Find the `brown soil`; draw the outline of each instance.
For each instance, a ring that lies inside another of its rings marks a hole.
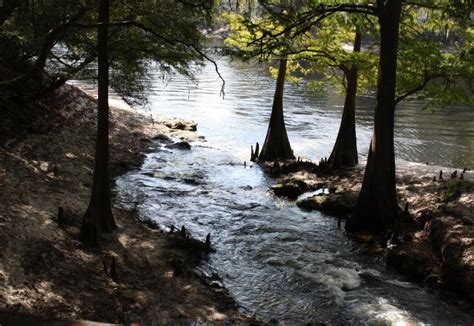
[[[455,176],[450,175],[456,170],[406,162],[397,162],[397,191],[399,198],[401,224],[398,229],[398,237],[391,243],[389,234],[374,237],[366,235],[358,236],[358,240],[365,242],[373,253],[386,255],[388,264],[413,280],[423,282],[428,287],[447,290],[447,294],[457,300],[474,302],[474,233],[474,172],[458,169]],[[304,189],[311,191],[323,188],[329,190],[329,194],[324,195],[320,198],[308,199],[297,202],[302,208],[325,209],[321,202],[331,204],[331,209],[325,213],[344,212],[348,203],[355,205],[362,182],[363,174],[363,166],[342,171],[336,174],[316,173],[317,167],[313,164],[290,163],[281,165],[278,170],[294,171],[281,175],[277,187],[272,187],[287,196],[288,192],[294,192],[294,184],[299,185],[297,190]],[[335,213],[335,217],[344,218],[348,215]],[[270,164],[265,167],[272,172],[275,168]],[[439,179],[439,170],[443,170],[443,179]],[[408,213],[403,212],[407,203]],[[337,204],[338,198],[345,201]],[[301,167],[293,170],[292,165]]]
[[[210,321],[243,319],[225,289],[212,289],[193,270],[196,260],[181,246],[177,249],[176,238],[138,222],[133,212],[114,207],[113,213],[119,227],[117,232],[103,238],[99,249],[84,248],[77,240],[81,221],[89,200],[92,172],[96,122],[96,103],[94,99],[73,86],[66,85],[36,106],[43,112],[47,112],[47,119],[35,120],[33,111],[28,119],[10,119],[10,123],[2,123],[0,150],[0,274],[0,309],[8,314],[18,313],[60,319],[80,319],[119,323],[167,323],[187,320]],[[177,127],[175,121],[166,121],[122,107],[111,109],[111,156],[113,176],[142,164],[144,150],[154,144],[149,140],[160,133],[176,139],[191,140],[197,137],[192,131],[172,129],[183,129],[181,124]],[[116,260],[117,279],[113,281],[109,274],[112,257]],[[64,208],[65,223],[58,228],[57,215],[59,206]],[[34,132],[24,129],[25,125],[35,126]]]

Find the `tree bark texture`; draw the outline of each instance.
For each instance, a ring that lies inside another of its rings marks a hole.
[[[390,0],[386,1],[378,0],[377,4],[381,38],[379,72],[377,90],[377,101],[374,122],[374,129],[371,142],[362,186],[357,204],[353,214],[346,224],[346,229],[350,231],[358,231],[365,230],[376,233],[393,228],[398,218],[398,204],[396,192],[394,142],[394,128],[396,77],[396,72],[398,45],[401,4],[400,0]]]
[[[98,124],[96,144],[95,161],[91,199],[83,220],[80,236],[81,241],[90,244],[97,244],[100,234],[104,233],[108,233],[116,229],[116,224],[112,214],[110,193],[109,170],[109,110],[108,99],[109,77],[108,48],[108,29],[106,24],[109,22],[109,0],[100,0],[99,11],[99,22],[105,24],[98,27]]]
[[[355,115],[356,100],[358,76],[358,67],[354,65],[345,72],[347,80],[347,87],[343,113],[337,139],[328,161],[331,168],[338,169],[345,167],[352,167],[358,164],[358,156],[356,136]],[[356,33],[354,44],[354,52],[360,52],[361,44],[361,33]]]
[[[276,88],[269,125],[267,132],[266,138],[258,158],[258,162],[270,161],[280,159],[295,159],[288,137],[284,120],[283,101],[284,85],[286,74],[287,59],[285,58],[280,59]]]

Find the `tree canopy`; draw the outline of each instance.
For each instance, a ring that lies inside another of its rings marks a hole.
[[[344,90],[346,82],[343,72],[353,65],[357,65],[359,69],[359,82],[358,93],[364,93],[375,88],[377,81],[377,62],[380,39],[378,34],[379,28],[373,15],[374,6],[370,3],[349,5],[331,5],[327,2],[296,1],[283,4],[270,1],[262,1],[264,15],[251,17],[236,13],[226,14],[232,32],[226,40],[226,44],[231,48],[231,52],[244,58],[257,58],[263,61],[271,61],[277,57],[284,56],[289,59],[290,80],[298,82],[319,73],[320,78],[312,78],[305,84],[312,90],[321,91],[324,87],[337,86]],[[437,6],[421,6],[417,4],[405,4],[401,16],[400,43],[397,67],[397,102],[416,96],[429,99],[428,104],[444,105],[456,103],[472,103],[473,61],[473,25],[469,13],[469,6],[460,4],[448,4]],[[349,46],[353,40],[356,29],[364,36],[363,52],[354,53]]]
[[[207,57],[203,51],[204,36],[201,31],[211,22],[212,2],[195,0],[185,1],[153,1],[130,1],[112,2],[109,27],[109,48],[111,75],[111,86],[128,101],[143,101],[150,67],[159,69],[165,73],[177,73],[192,76],[191,62],[200,62]],[[44,80],[43,88],[56,87],[79,73],[87,73],[87,69],[96,59],[97,55],[95,46],[96,42],[97,13],[94,9],[96,1],[90,0],[52,0],[50,1],[20,1],[16,2],[4,1],[0,17],[4,17],[0,32],[1,43],[0,60],[14,69],[8,79],[2,80],[0,84],[7,86],[19,81],[26,81],[36,72],[44,73],[50,77]]]

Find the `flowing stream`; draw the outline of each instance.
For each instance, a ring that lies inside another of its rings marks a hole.
[[[144,197],[139,209],[140,215],[153,219],[166,229],[171,225],[185,225],[193,235],[202,239],[210,232],[216,251],[201,268],[208,273],[216,272],[242,309],[264,320],[274,319],[299,324],[315,321],[334,323],[404,325],[408,324],[473,325],[473,311],[462,311],[446,303],[425,289],[388,270],[382,263],[367,255],[337,227],[335,219],[316,212],[302,212],[292,202],[274,197],[267,189],[274,182],[255,167],[244,168],[243,162],[249,159],[251,145],[264,140],[272,102],[275,82],[265,68],[236,61],[220,59],[219,68],[226,81],[226,98],[219,97],[221,82],[210,64],[205,66],[197,76],[198,84],[178,75],[165,83],[157,76],[150,93],[150,110],[164,116],[192,119],[198,123],[198,131],[207,140],[192,143],[192,151],[168,150],[157,145],[140,170],[127,173],[116,182],[119,195],[127,196],[131,192],[140,192]],[[421,109],[423,103],[414,101],[398,107],[396,124],[396,147],[398,159],[455,167],[474,167],[474,109],[469,107],[456,107],[444,110]],[[304,90],[287,82],[284,101],[287,127],[295,155],[316,159],[329,155],[338,130],[344,97],[334,91],[320,96],[306,94]],[[357,121],[358,145],[362,156],[367,152],[371,131],[374,99],[362,96],[358,101]]]

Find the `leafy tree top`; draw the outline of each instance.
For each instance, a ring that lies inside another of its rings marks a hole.
[[[149,67],[158,68],[165,73],[178,73],[192,76],[193,72],[190,62],[201,62],[208,57],[204,52],[203,46],[204,36],[201,31],[211,23],[213,6],[212,1],[194,0],[130,0],[126,1],[111,1],[111,21],[109,25],[109,50],[111,72],[111,86],[128,100],[145,100],[143,95],[149,80]],[[2,40],[0,48],[0,64],[14,66],[24,71],[24,75],[16,76],[18,80],[28,79],[34,70],[44,72],[50,75],[50,81],[67,80],[79,72],[83,72],[96,59],[97,0],[60,0],[38,1],[15,0],[12,11],[0,6],[0,18],[4,12],[5,19],[1,23],[0,36]],[[4,86],[12,83],[12,79],[3,81]],[[4,5],[14,0],[4,0]],[[157,64],[150,65],[150,60]]]
[[[317,73],[323,74],[326,78],[306,84],[319,90],[329,82],[344,86],[344,75],[336,71],[345,71],[354,64],[359,67],[360,91],[366,91],[376,84],[379,35],[379,25],[377,21],[378,1],[361,3],[326,1],[260,1],[264,9],[262,16],[252,18],[236,14],[227,14],[232,32],[225,42],[235,51],[230,51],[244,58],[256,58],[267,61],[284,56],[291,60],[288,68],[299,77],[292,80],[298,81],[305,75]],[[417,95],[428,98],[438,104],[451,104],[457,102],[472,103],[473,53],[471,6],[464,3],[444,3],[437,5],[422,2],[412,3],[407,1],[402,10],[397,85],[397,102]],[[359,53],[354,53],[347,48],[352,41],[356,30],[364,35],[364,50]]]

